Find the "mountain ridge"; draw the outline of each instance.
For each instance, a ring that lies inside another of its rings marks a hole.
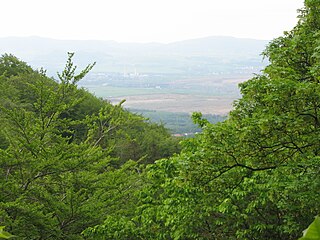
[[[260,54],[268,43],[266,40],[261,40],[223,36],[212,36],[201,38],[190,39],[169,43],[125,43],[108,40],[63,40],[34,36],[28,37],[10,37],[0,38],[0,54],[10,53],[27,62],[32,66],[36,68],[45,66],[50,72],[55,72],[63,68],[65,61],[67,52],[76,52],[75,59],[80,68],[91,62],[98,62],[93,71],[101,72],[123,72],[124,67],[139,68],[139,72],[184,72],[191,66],[203,65],[204,62],[207,65],[217,61],[220,64],[237,61],[251,61],[253,58],[255,62],[261,61]]]

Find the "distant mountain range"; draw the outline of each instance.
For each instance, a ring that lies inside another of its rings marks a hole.
[[[83,67],[89,63],[98,62],[93,72],[129,72],[137,71],[143,73],[187,74],[204,75],[216,72],[230,71],[234,68],[244,69],[249,68],[261,67],[262,63],[261,53],[269,41],[264,40],[246,39],[230,37],[210,37],[181,41],[167,44],[153,43],[121,43],[113,41],[77,40],[59,40],[36,37],[8,37],[6,38],[0,38],[0,54],[11,53],[29,64],[35,68],[43,67],[48,70],[48,74],[54,74],[63,69],[67,56],[66,52],[75,52],[75,62],[79,67]]]

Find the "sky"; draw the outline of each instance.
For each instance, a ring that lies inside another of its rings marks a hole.
[[[303,0],[27,0],[1,0],[0,27],[0,37],[19,36],[36,36],[60,39],[85,40],[112,40],[120,42],[158,42],[165,43],[209,36],[228,36],[270,40],[282,35],[283,31],[291,30],[297,24],[297,9],[303,7]]]

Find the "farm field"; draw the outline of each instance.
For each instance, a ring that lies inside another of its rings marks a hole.
[[[157,86],[155,87],[124,87],[104,85],[84,85],[84,87],[97,96],[107,100],[115,104],[125,99],[124,107],[130,109],[142,109],[171,112],[182,112],[186,113],[199,112],[206,114],[226,115],[231,110],[233,102],[240,97],[238,86],[238,84],[250,78],[250,76],[238,76],[236,77],[226,77],[216,78],[204,77],[195,79],[193,78],[189,78],[172,81],[164,87]]]
[[[146,109],[159,111],[176,112],[183,112],[187,113],[196,112],[201,112],[205,114],[211,114],[226,115],[231,109],[234,98],[230,97],[224,97],[220,96],[216,97],[184,94],[149,94],[145,95],[138,95],[120,97],[114,98],[110,98],[111,103],[117,103],[124,99],[127,101],[122,105],[126,108],[131,109]]]

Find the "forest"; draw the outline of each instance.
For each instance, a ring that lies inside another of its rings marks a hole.
[[[68,53],[66,65],[56,80],[48,77],[44,69],[34,70],[26,63],[11,54],[4,54],[0,59],[0,234],[0,238],[33,239],[246,239],[320,239],[314,233],[319,232],[319,218],[314,218],[319,214],[320,180],[320,0],[305,0],[305,6],[297,12],[299,20],[295,27],[269,43],[262,55],[270,62],[260,74],[239,85],[242,97],[234,103],[233,109],[224,121],[212,124],[199,111],[193,114],[192,119],[203,131],[191,138],[183,139],[173,137],[163,125],[153,123],[139,115],[128,112],[122,107],[123,101],[116,105],[96,97],[76,84],[94,67],[94,63],[79,71],[73,61],[74,53]],[[303,238],[302,232],[313,222]]]

